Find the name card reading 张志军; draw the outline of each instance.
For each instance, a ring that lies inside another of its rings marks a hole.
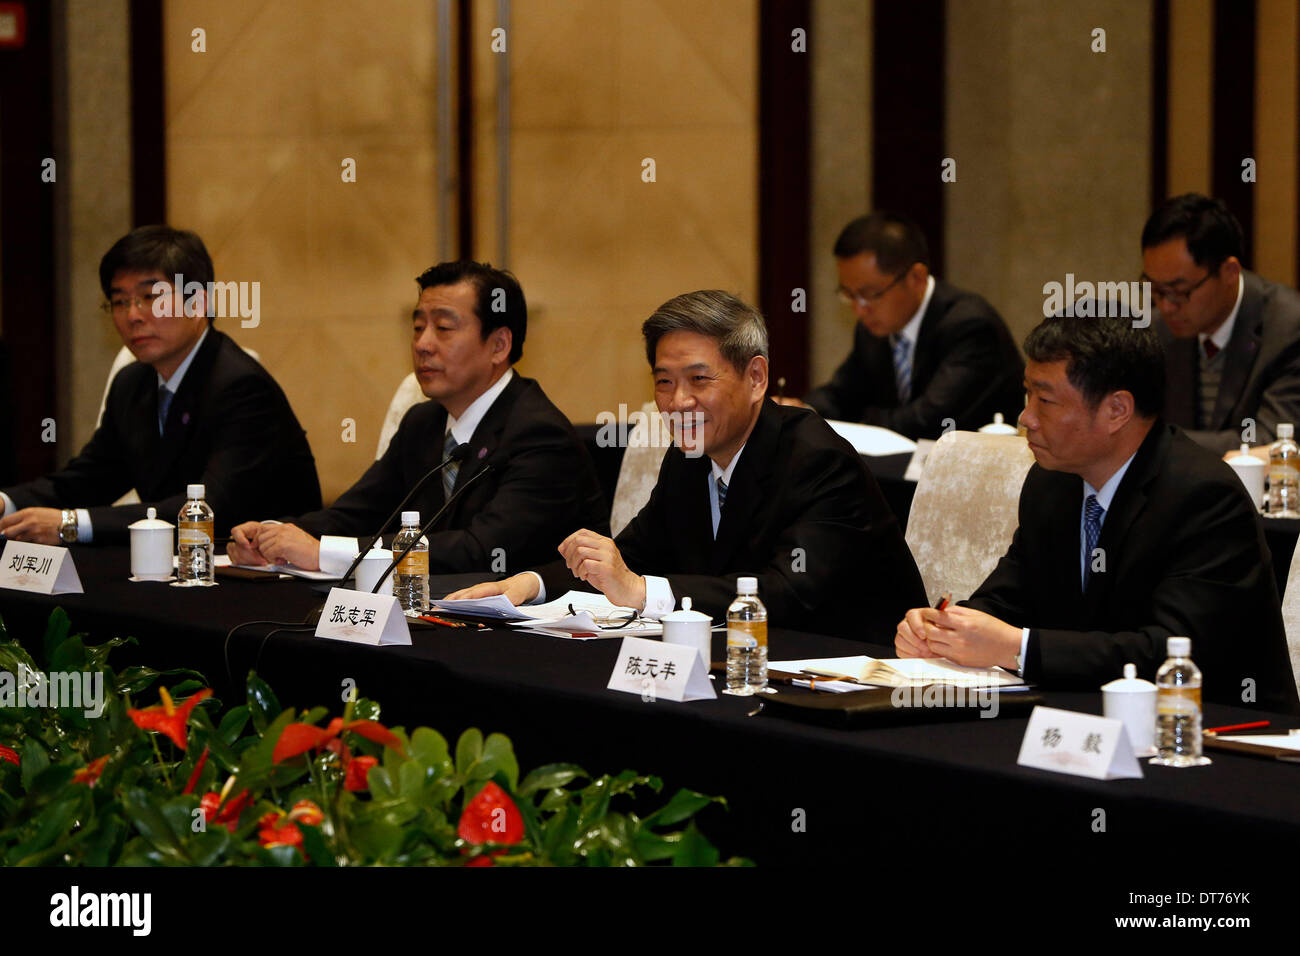
[[[9,540],[0,558],[0,587],[46,594],[84,593],[69,548]]]
[[[659,641],[629,636],[623,639],[607,689],[637,694],[648,700],[664,699],[680,702],[717,698],[698,650],[694,646],[667,644]]]
[[[1097,779],[1142,778],[1143,772],[1135,757],[1123,721],[1036,705],[1032,713],[1017,760],[1019,765]]]
[[[330,591],[316,628],[315,636],[370,645],[408,645],[412,643],[408,624],[396,597],[391,594],[373,594],[335,586]]]

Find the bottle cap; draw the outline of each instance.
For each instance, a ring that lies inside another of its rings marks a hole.
[[[756,595],[758,588],[757,578],[750,576],[737,578],[737,594],[742,595]]]
[[[192,499],[203,499],[205,496],[205,485],[201,483],[187,484],[187,498]]]
[[[1170,657],[1190,657],[1191,649],[1191,639],[1187,637],[1169,637],[1167,640],[1167,655]]]
[[[1294,427],[1293,423],[1280,423],[1277,427],[1277,434],[1279,439],[1290,439],[1294,437]]]
[[[401,517],[402,525],[414,525],[418,526],[420,513],[419,511],[403,511]]]

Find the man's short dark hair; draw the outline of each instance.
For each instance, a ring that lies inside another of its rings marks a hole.
[[[117,272],[125,270],[161,273],[160,277],[172,284],[175,275],[182,275],[186,285],[192,282],[202,283],[205,291],[214,280],[214,270],[211,258],[202,240],[193,232],[175,229],[162,223],[136,228],[116,242],[102,257],[99,268],[101,288],[105,297],[110,299],[112,281]],[[213,303],[207,301],[208,323],[212,323]]]
[[[1142,231],[1141,244],[1144,250],[1176,238],[1183,238],[1195,263],[1214,273],[1228,257],[1235,257],[1240,261],[1244,255],[1244,242],[1242,229],[1238,220],[1221,200],[1194,193],[1188,193],[1166,200],[1148,219]]]
[[[833,252],[836,258],[847,259],[868,252],[875,254],[877,268],[885,274],[899,274],[918,262],[929,266],[928,246],[924,235],[917,224],[906,218],[886,212],[875,212],[853,220],[842,230],[834,245]]]
[[[1111,317],[1055,316],[1046,319],[1030,332],[1024,343],[1024,350],[1030,361],[1041,363],[1066,361],[1066,378],[1082,395],[1090,410],[1095,411],[1105,397],[1115,391],[1126,390],[1132,394],[1138,415],[1147,418],[1158,416],[1163,408],[1165,388],[1165,367],[1163,350],[1154,328],[1134,328],[1131,318],[1115,316],[1116,309],[1107,304],[1098,304],[1097,308],[1105,308]],[[1075,311],[1086,311],[1079,306],[1076,302]]]
[[[426,270],[416,279],[422,291],[427,288],[457,284],[466,281],[471,282],[477,292],[476,313],[481,325],[481,336],[484,341],[495,329],[503,327],[510,329],[512,342],[508,360],[511,366],[521,359],[527,326],[527,310],[525,298],[518,280],[510,272],[493,268],[490,264],[463,259],[440,263]]]
[[[679,295],[665,302],[643,323],[642,329],[649,365],[655,367],[657,344],[664,335],[679,331],[693,332],[716,340],[723,357],[742,375],[752,358],[757,355],[768,356],[768,335],[764,319],[760,311],[732,294],[718,290],[702,290]]]

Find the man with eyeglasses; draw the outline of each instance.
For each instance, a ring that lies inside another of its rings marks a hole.
[[[1275,440],[1278,422],[1300,423],[1300,296],[1294,290],[1268,281],[1242,267],[1243,239],[1240,224],[1222,201],[1191,193],[1169,199],[1150,216],[1142,231],[1143,280],[1151,282],[1152,297],[1163,321],[1156,325],[1164,341],[1166,369],[1165,420],[1183,427],[1196,442],[1223,455],[1244,442],[1266,444]]]
[[[198,235],[161,225],[139,227],[115,243],[100,261],[99,274],[107,311],[125,345],[137,359],[112,380],[100,426],[79,454],[54,474],[0,491],[0,531],[9,538],[46,544],[124,543],[129,535],[127,527],[154,507],[159,518],[174,521],[186,498],[187,483],[204,483],[206,500],[215,512],[218,533],[253,515],[319,508],[320,490],[314,460],[306,436],[281,388],[263,367],[214,326],[209,293],[215,276],[210,256]],[[133,487],[143,503],[115,507],[111,504]],[[178,275],[190,291],[173,287]]]
[[[853,349],[828,382],[812,391],[804,401],[825,417],[882,426],[911,438],[937,438],[951,429],[974,430],[990,422],[998,411],[1011,423],[1023,408],[1023,361],[1005,322],[985,299],[936,279],[930,272],[927,241],[914,222],[880,211],[851,221],[841,232],[834,246],[841,300],[857,315]],[[794,399],[780,399],[786,404],[804,404]]]

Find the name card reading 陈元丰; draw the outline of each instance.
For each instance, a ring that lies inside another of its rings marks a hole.
[[[408,624],[396,597],[391,594],[374,594],[335,586],[330,591],[316,628],[315,636],[370,645],[408,645],[412,643]]]
[[[1018,765],[1097,779],[1141,778],[1144,774],[1135,757],[1122,721],[1103,717],[1036,705],[1031,715],[1017,761]]]
[[[45,594],[84,593],[69,548],[9,540],[0,558],[0,587]]]
[[[654,640],[629,636],[623,639],[607,688],[613,690],[637,694],[648,700],[662,699],[680,702],[717,698],[698,650],[694,646],[669,644]]]

